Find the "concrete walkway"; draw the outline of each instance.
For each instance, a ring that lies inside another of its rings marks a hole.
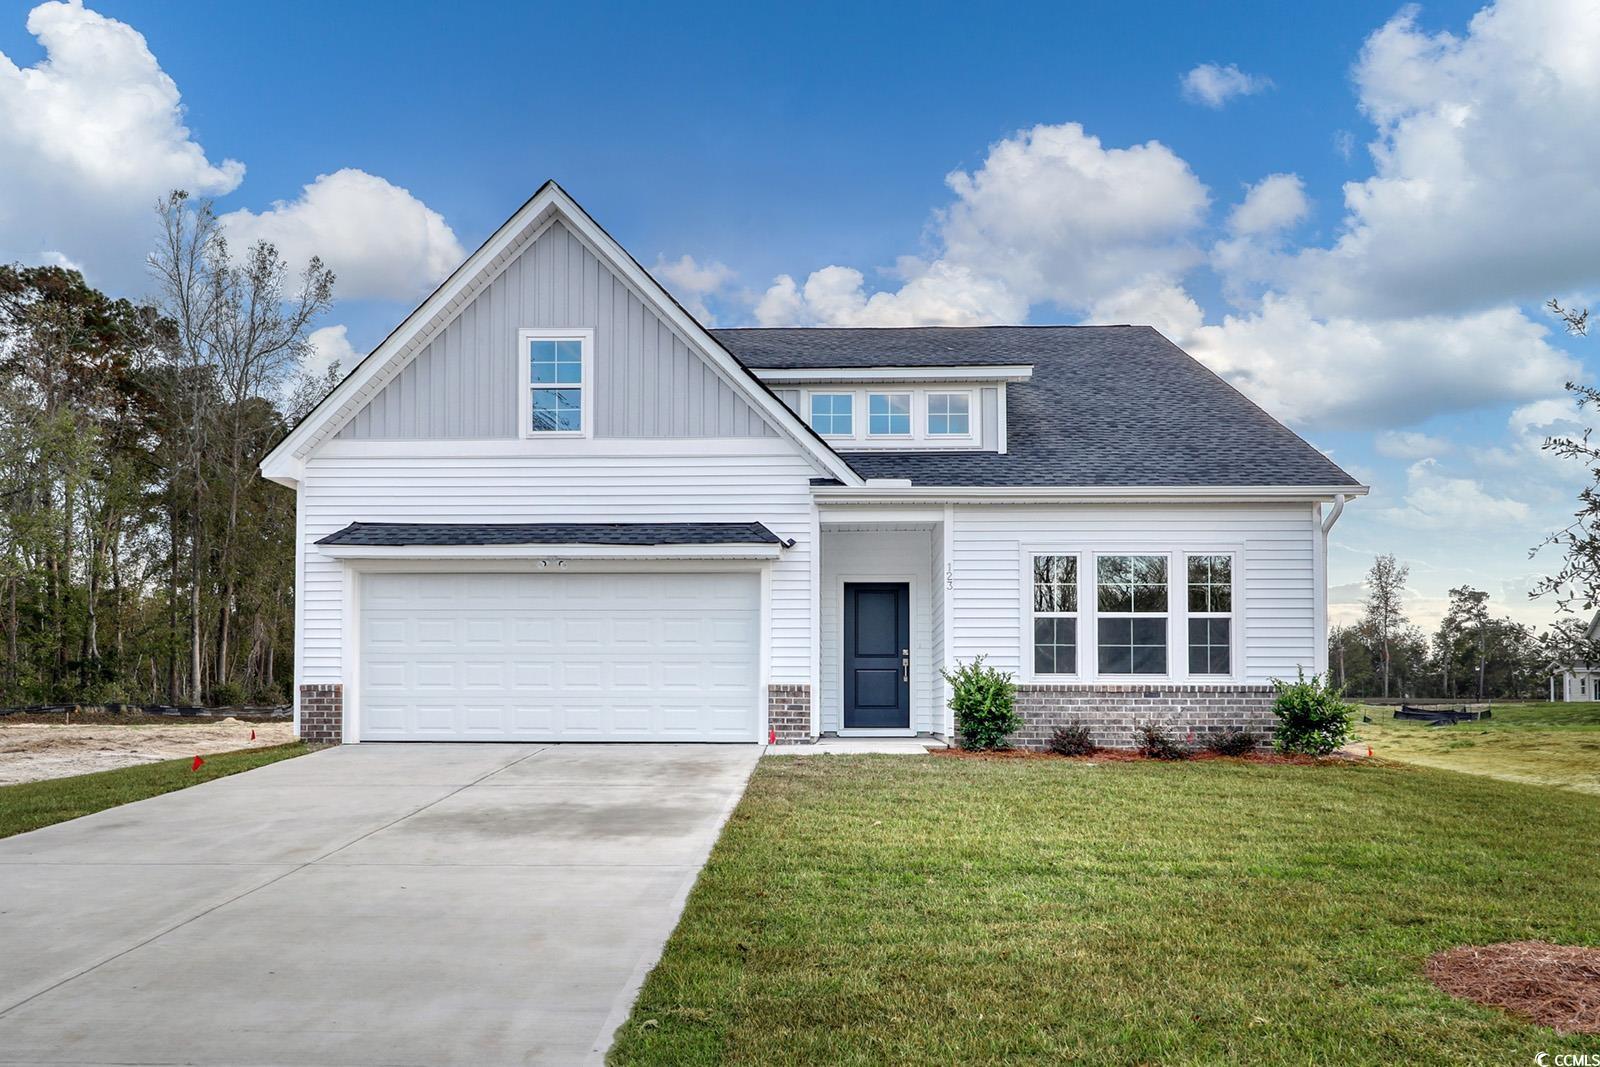
[[[0,1063],[275,1064],[570,1064],[600,1059],[681,912],[684,899],[759,756],[759,746],[365,745],[332,749],[0,841]]]

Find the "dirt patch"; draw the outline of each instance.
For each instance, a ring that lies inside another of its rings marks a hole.
[[[1225,761],[1243,763],[1313,765],[1350,762],[1350,757],[1338,754],[1324,758],[1272,752],[1256,753],[1243,756],[1226,756],[1206,751],[1197,751],[1190,754],[1183,760],[1159,761],[1130,749],[1100,749],[1089,755],[1077,756],[1064,756],[1045,750],[1020,749],[971,751],[955,747],[941,749],[930,749],[929,754],[939,757],[989,761],[1031,760],[1049,760],[1088,763],[1123,762],[1145,762]]]
[[[1433,955],[1426,964],[1426,975],[1445,992],[1486,1005],[1498,1007],[1564,1033],[1600,1034],[1600,949],[1557,945],[1536,940],[1480,946],[1466,946]]]
[[[282,744],[293,741],[293,726],[287,722],[253,723],[230,718],[215,722],[123,725],[0,724],[0,785],[48,779],[211,753]]]

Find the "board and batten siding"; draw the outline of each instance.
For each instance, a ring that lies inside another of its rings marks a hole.
[[[536,455],[471,455],[409,454],[398,444],[389,455],[348,455],[333,441],[309,458],[300,492],[300,536],[303,554],[297,655],[299,684],[344,683],[344,660],[356,652],[343,648],[344,567],[317,549],[315,541],[355,521],[425,523],[760,521],[780,537],[796,539],[771,566],[770,683],[809,684],[813,660],[810,590],[813,518],[808,484],[816,469],[786,441],[741,444],[739,453],[673,455],[668,441],[657,455],[609,455],[600,442],[588,454]]]
[[[777,431],[632,289],[598,259],[586,243],[558,220],[521,253],[337,433],[344,440],[508,439],[518,437],[520,374],[519,329],[592,327],[595,331],[593,359],[594,438],[776,438]]]
[[[1141,505],[959,506],[954,509],[951,552],[954,574],[952,633],[945,635],[949,659],[966,661],[982,653],[988,665],[1029,678],[1031,665],[1023,661],[1029,591],[1024,580],[1023,552],[1050,549],[1081,552],[1086,569],[1093,552],[1116,550],[1174,552],[1213,550],[1220,546],[1237,546],[1242,557],[1235,617],[1243,638],[1235,646],[1243,655],[1243,669],[1234,680],[1256,685],[1295,675],[1297,668],[1313,671],[1318,661],[1316,542],[1320,534],[1307,505],[1218,505],[1184,506]],[[1093,654],[1092,633],[1080,633],[1080,664]],[[1173,664],[1179,663],[1178,634],[1171,652]],[[1183,578],[1174,574],[1174,595]]]

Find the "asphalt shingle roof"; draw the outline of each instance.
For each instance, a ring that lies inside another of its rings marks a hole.
[[[488,524],[420,524],[356,522],[319,540],[317,544],[384,547],[427,546],[574,544],[643,546],[678,545],[785,544],[762,523]]]
[[[843,451],[854,470],[868,478],[909,478],[918,486],[1320,486],[1357,486],[1357,480],[1155,330],[1147,326],[716,329],[710,332],[751,369],[806,369],[828,367],[1034,365],[1032,381],[1008,384],[1007,454],[973,451]]]

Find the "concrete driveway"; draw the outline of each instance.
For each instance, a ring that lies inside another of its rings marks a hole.
[[[0,1063],[399,1064],[571,1064],[600,1058],[680,914],[684,899],[760,753],[758,746],[371,744],[332,749],[0,841]]]

